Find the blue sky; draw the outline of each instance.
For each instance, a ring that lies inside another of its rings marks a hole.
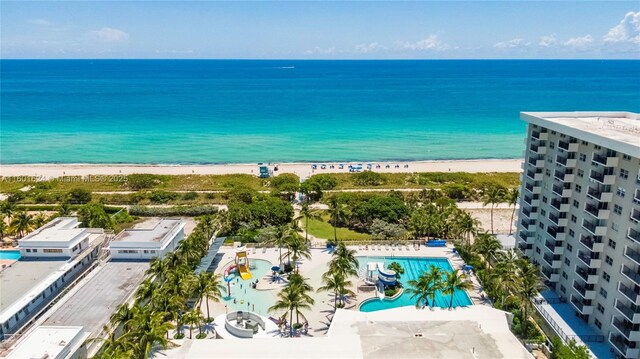
[[[377,2],[220,2],[208,1],[192,2],[142,1],[122,2],[76,1],[64,2],[2,1],[0,15],[0,53],[3,58],[226,58],[355,59],[525,58],[640,58],[640,4],[636,1],[576,2],[548,1],[403,2],[399,1]]]

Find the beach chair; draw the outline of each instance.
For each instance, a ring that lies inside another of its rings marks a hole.
[[[263,249],[262,252],[263,254],[266,253],[267,249],[266,245],[265,247],[261,248]]]
[[[389,245],[387,244],[385,244],[385,248],[388,252],[389,248]]]
[[[397,245],[399,251],[402,251],[403,250],[402,245]]]
[[[405,247],[405,248],[408,252],[410,250],[408,244],[406,244]]]
[[[396,246],[397,245],[393,244],[391,246],[392,251],[395,251],[396,250]]]

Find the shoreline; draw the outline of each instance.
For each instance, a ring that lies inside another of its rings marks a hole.
[[[42,177],[43,180],[65,176],[112,175],[126,175],[136,173],[167,175],[210,175],[243,174],[257,175],[258,171],[258,163],[244,164],[218,164],[196,165],[166,164],[72,164],[36,164],[0,164],[0,174],[4,177],[27,176]],[[349,173],[348,164],[362,164],[365,170],[369,162],[373,165],[372,171],[384,173],[441,172],[467,172],[471,173],[492,172],[521,172],[521,164],[524,159],[475,159],[473,160],[444,160],[408,161],[334,162],[311,162],[271,163],[268,167],[272,170],[277,166],[279,171],[274,171],[274,175],[285,173],[293,173],[303,178],[320,173]],[[317,168],[312,170],[312,163],[317,163]],[[339,169],[339,162],[345,165],[343,169]],[[321,170],[321,164],[326,164],[326,168]],[[334,168],[329,167],[334,164]],[[380,168],[375,167],[380,164]]]

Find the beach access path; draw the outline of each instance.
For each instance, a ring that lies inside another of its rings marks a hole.
[[[258,164],[214,164],[208,165],[130,164],[5,164],[0,166],[0,173],[4,176],[33,176],[42,177],[46,179],[64,176],[111,175],[119,174],[124,175],[138,173],[173,175],[180,175],[199,174],[203,175],[220,174],[258,174]],[[293,173],[304,178],[320,173],[348,173],[350,164],[361,164],[366,167],[370,163],[374,165],[374,171],[384,173],[431,172],[467,172],[471,173],[492,172],[520,172],[523,159],[480,159],[476,160],[454,160],[402,162],[398,161],[376,162],[317,162],[317,169],[312,169],[312,163],[272,163],[268,164],[271,169],[278,168],[274,173]],[[343,169],[339,168],[338,163],[344,163]],[[326,164],[326,168],[322,170],[322,164]],[[375,168],[378,164],[381,168]],[[330,168],[332,164],[335,168]],[[390,168],[385,168],[387,164]]]

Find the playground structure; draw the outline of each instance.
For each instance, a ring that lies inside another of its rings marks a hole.
[[[245,247],[241,247],[236,249],[235,264],[237,270],[240,276],[243,280],[247,280],[253,278],[249,268],[249,261],[247,253]]]

